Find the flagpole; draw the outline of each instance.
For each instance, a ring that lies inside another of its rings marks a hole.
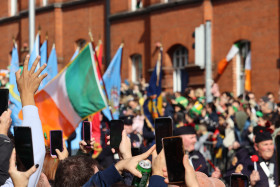
[[[33,0],[29,0],[29,53],[30,55],[33,49],[34,40],[35,32],[35,1]]]
[[[91,42],[94,53],[95,58],[97,61],[97,66],[99,70],[100,74],[101,80],[103,84],[104,89],[107,100],[108,106],[112,120],[114,120],[114,118],[110,107],[109,104],[108,94],[106,88],[105,83],[103,79],[103,76],[101,75],[102,71],[101,73],[101,67],[100,67],[98,58],[96,54],[94,41],[92,35],[91,31],[89,31],[89,35]]]

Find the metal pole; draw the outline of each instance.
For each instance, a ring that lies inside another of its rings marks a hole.
[[[31,53],[33,48],[35,35],[35,0],[29,0],[29,53]]]
[[[205,71],[206,69],[205,78],[206,96],[206,101],[207,103],[212,102],[213,98],[211,92],[211,87],[213,82],[212,77],[212,73],[211,56],[211,21],[206,21],[205,34],[205,44],[206,49],[205,50],[206,62]]]

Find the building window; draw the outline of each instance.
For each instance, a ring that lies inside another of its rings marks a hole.
[[[141,55],[137,54],[136,54],[131,57],[132,65],[132,82],[135,83],[139,83],[141,79],[142,75],[142,59]]]
[[[236,43],[237,47],[238,45],[239,51],[236,56],[236,72],[235,76],[237,77],[233,78],[236,80],[236,95],[239,96],[245,92],[245,72],[246,58],[248,61],[248,55],[250,52],[250,41],[246,40],[240,40]]]
[[[142,0],[131,0],[131,10],[134,11],[138,9],[143,7],[143,5]]]
[[[42,7],[43,6],[47,6],[48,4],[48,0],[41,0]]]
[[[10,0],[10,16],[15,16],[17,13],[17,0]]]
[[[182,88],[182,78],[184,71],[185,67],[188,63],[188,53],[187,49],[183,46],[178,46],[173,53],[173,89],[174,92],[179,92],[183,91]]]

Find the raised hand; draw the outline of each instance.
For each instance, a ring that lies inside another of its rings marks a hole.
[[[45,64],[42,66],[35,72],[35,70],[39,62],[40,58],[40,56],[37,57],[32,66],[29,72],[28,69],[28,62],[30,57],[31,56],[27,55],[24,62],[23,71],[21,75],[21,69],[19,69],[16,73],[16,78],[17,84],[21,99],[22,105],[22,106],[31,105],[35,105],[34,96],[34,95],[43,79],[47,76],[47,72],[46,74],[40,76],[40,73],[45,69],[47,65]]]

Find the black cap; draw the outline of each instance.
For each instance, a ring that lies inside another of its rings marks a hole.
[[[272,140],[272,137],[270,132],[266,131],[260,130],[260,132],[256,133],[255,142],[256,143],[257,143],[268,140]]]
[[[123,120],[125,125],[132,125],[133,124],[133,120],[134,116],[132,115],[129,115],[125,116],[121,116],[120,119]]]
[[[174,136],[189,134],[196,134],[196,133],[195,129],[191,126],[184,126],[182,127],[176,128],[174,131]]]
[[[253,128],[253,134],[255,135],[260,132],[265,131],[266,131],[266,128],[262,126],[259,125]]]

